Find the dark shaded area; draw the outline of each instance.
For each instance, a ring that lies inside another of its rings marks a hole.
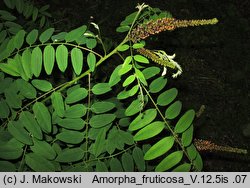
[[[202,104],[207,107],[201,117],[196,120],[195,125],[195,137],[210,140],[219,145],[226,145],[250,150],[250,138],[244,137],[243,130],[248,122],[250,122],[249,115],[250,104],[249,101],[250,94],[249,90],[250,84],[250,55],[249,51],[250,45],[250,15],[249,17],[250,3],[248,0],[180,0],[156,1],[141,1],[83,0],[65,1],[53,0],[48,3],[50,3],[55,26],[59,30],[67,31],[80,25],[93,21],[99,25],[104,36],[118,42],[123,39],[123,35],[116,33],[115,29],[124,18],[127,15],[135,11],[135,7],[138,2],[144,2],[153,7],[157,7],[171,12],[174,17],[180,19],[206,19],[215,17],[219,19],[219,23],[214,26],[210,26],[181,29],[171,32],[166,32],[152,38],[152,41],[148,40],[150,49],[162,49],[169,53],[176,53],[176,60],[182,65],[184,72],[182,76],[177,80],[170,83],[179,89],[179,97],[186,108],[194,108],[197,112]],[[240,155],[224,153],[203,153],[204,163],[204,171],[250,171],[250,159],[249,155]],[[37,1],[45,5],[48,1]]]

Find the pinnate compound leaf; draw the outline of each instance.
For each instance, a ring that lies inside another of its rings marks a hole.
[[[134,131],[140,129],[150,123],[154,120],[157,114],[157,113],[156,109],[150,109],[146,110],[147,111],[141,113],[133,120],[129,126],[129,130],[132,131]]]
[[[167,83],[167,79],[163,77],[160,77],[152,81],[150,85],[149,86],[149,91],[152,93],[157,93],[163,89],[166,85]]]
[[[111,88],[109,84],[107,83],[97,83],[97,84],[93,86],[92,91],[95,95],[99,95],[104,94],[112,90],[111,89]]]
[[[48,41],[52,35],[54,31],[54,28],[49,28],[43,32],[40,36],[39,39],[41,43],[44,43]]]
[[[67,104],[71,104],[79,101],[87,97],[88,93],[88,91],[84,88],[78,88],[74,89],[72,92],[71,91],[68,95],[65,100],[65,101]]]
[[[55,49],[50,45],[49,45],[45,47],[43,56],[44,58],[44,64],[45,72],[49,75],[51,74],[54,66],[55,60]]]
[[[22,126],[19,122],[10,121],[8,124],[8,130],[11,135],[19,141],[27,145],[32,145],[33,143],[31,138],[28,133]]]
[[[67,128],[65,129],[79,130],[83,129],[83,128],[85,125],[84,119],[83,121],[81,118],[73,118],[75,119],[70,118],[66,118],[64,119],[57,120],[59,121],[57,122],[59,126],[60,125],[62,127]]]
[[[161,106],[165,106],[171,103],[176,97],[178,93],[178,90],[176,88],[172,88],[160,94],[157,99],[157,104]]]
[[[65,112],[65,110],[63,98],[60,92],[53,92],[53,94],[51,96],[52,105],[55,110],[56,114],[60,117],[63,117]]]
[[[42,69],[42,52],[40,48],[39,47],[35,47],[32,52],[31,59],[31,70],[33,74],[37,77],[39,77],[40,74]]]
[[[100,113],[104,113],[111,110],[115,107],[115,104],[111,102],[107,102],[103,101],[102,102],[98,102],[94,103],[91,107],[91,111],[98,114]]]
[[[164,154],[172,148],[174,144],[174,137],[172,136],[167,137],[163,138],[151,147],[145,154],[144,159],[147,160],[151,160],[156,158]]]
[[[96,64],[96,57],[94,53],[90,52],[87,57],[87,63],[91,72],[94,72]]]
[[[127,153],[125,153],[123,154],[121,159],[123,168],[125,172],[133,172],[134,170],[134,165],[133,156],[132,158],[131,154]]]
[[[51,116],[47,108],[44,104],[40,102],[36,102],[33,106],[33,111],[37,120],[38,123],[42,130],[46,133],[50,133],[52,129],[51,118]]]
[[[77,74],[75,75],[79,75],[82,71],[83,63],[83,54],[81,50],[80,49],[75,47],[75,49],[74,47],[71,51],[71,59],[74,71]]]
[[[34,115],[27,111],[23,111],[20,115],[19,121],[22,125],[24,127],[36,138],[40,140],[42,140],[43,136],[42,132],[39,125],[38,124],[34,117]]]
[[[90,127],[96,128],[100,128],[105,126],[109,124],[115,120],[116,116],[113,114],[99,114],[101,115],[96,115],[92,116],[89,122],[89,124],[92,126]]]
[[[72,149],[67,148],[61,151],[58,155],[55,160],[56,161],[60,162],[65,163],[75,162],[80,160],[83,159],[85,152],[82,148],[78,147],[74,148],[70,148]]]
[[[136,141],[140,141],[148,139],[153,137],[159,134],[164,128],[164,122],[158,121],[156,121],[148,125],[140,130],[135,134],[134,139]]]
[[[63,142],[70,144],[78,144],[82,142],[84,138],[85,135],[83,133],[76,131],[66,130],[62,130],[64,131],[56,135],[56,139],[57,139]]]
[[[163,172],[168,170],[178,164],[182,159],[183,155],[183,151],[176,151],[170,154],[157,165],[155,169],[156,172]]]
[[[173,119],[177,117],[180,113],[182,108],[182,104],[181,101],[177,101],[175,102],[168,107],[165,113],[165,117],[168,119]]]
[[[56,153],[50,144],[45,141],[41,141],[36,139],[33,139],[34,145],[30,147],[32,151],[36,154],[45,158],[51,160],[55,159],[56,155]]]
[[[68,50],[66,46],[62,44],[58,46],[56,50],[56,59],[58,67],[61,72],[64,72],[66,69],[68,65]]]
[[[45,80],[33,79],[31,82],[33,86],[42,91],[45,92],[49,91],[53,88],[51,83],[49,81]]]
[[[66,42],[70,42],[75,41],[84,34],[87,29],[87,27],[88,26],[85,25],[81,26],[71,31],[65,35],[65,38]]]
[[[25,155],[25,163],[33,170],[37,172],[51,172],[55,171],[55,168],[52,162],[37,154],[33,153],[29,153]]]
[[[26,38],[26,42],[30,45],[34,44],[36,42],[38,35],[38,30],[37,29],[33,29],[27,36]]]
[[[138,170],[142,172],[145,171],[146,167],[144,158],[144,154],[142,150],[140,149],[142,148],[136,147],[133,149],[132,155],[135,162],[136,166],[138,169]]]
[[[176,125],[174,129],[175,132],[177,133],[181,133],[185,131],[185,130],[189,128],[193,121],[195,116],[195,111],[193,110],[188,110],[179,120]]]

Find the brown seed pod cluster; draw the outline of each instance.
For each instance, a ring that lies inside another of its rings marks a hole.
[[[214,19],[190,20],[180,20],[173,18],[160,18],[162,19],[152,20],[145,24],[141,24],[132,30],[129,36],[129,39],[134,42],[136,42],[142,39],[145,39],[151,35],[154,35],[164,31],[171,31],[177,28],[179,28],[191,26],[195,26],[204,25],[215,24],[219,21],[215,18]]]

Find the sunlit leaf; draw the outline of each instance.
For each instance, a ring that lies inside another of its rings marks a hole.
[[[30,45],[34,44],[36,42],[38,35],[38,30],[37,29],[33,29],[27,36],[26,38],[26,42]]]
[[[103,101],[102,102],[98,102],[94,103],[91,107],[91,111],[95,113],[104,113],[111,110],[115,107],[115,104],[111,102],[107,102]]]
[[[189,128],[193,121],[195,116],[195,111],[193,110],[188,110],[179,120],[176,125],[174,129],[175,132],[177,133],[181,133],[185,131],[185,130]]]
[[[157,104],[161,106],[165,106],[171,103],[176,97],[178,93],[178,90],[176,88],[172,88],[160,94],[157,99]]]
[[[39,37],[40,42],[43,43],[47,42],[50,38],[52,35],[54,31],[54,28],[49,28],[43,32]]]
[[[174,143],[174,137],[172,136],[167,137],[163,138],[151,147],[145,154],[144,159],[147,160],[151,160],[156,158],[164,154],[172,148]]]
[[[63,117],[65,112],[64,102],[62,96],[60,92],[53,92],[53,94],[51,96],[52,105],[55,110],[56,114],[60,117]]]
[[[96,64],[96,57],[94,53],[90,52],[87,57],[87,63],[91,72],[94,72]]]
[[[125,44],[122,45],[117,47],[117,50],[122,52],[128,50],[129,49],[129,45]]]
[[[111,88],[109,84],[107,83],[99,83],[95,84],[92,88],[92,92],[96,95],[99,95],[104,94],[112,90],[111,89]]]
[[[31,82],[33,86],[42,91],[45,92],[49,91],[53,88],[51,83],[49,81],[45,80],[43,80],[33,79]]]
[[[91,126],[91,127],[95,128],[99,128],[107,125],[112,122],[113,122],[116,117],[114,114],[99,114],[101,115],[96,115],[92,116],[89,122],[89,123]]]
[[[142,107],[141,105],[141,101],[138,99],[135,100],[129,105],[125,111],[125,115],[127,116],[131,116],[136,114],[136,113],[140,112]]]
[[[135,75],[129,75],[131,76],[127,77],[123,83],[123,87],[125,87],[131,84],[135,79],[136,78]]]
[[[65,38],[66,42],[71,42],[76,40],[80,37],[83,36],[83,35],[87,29],[87,27],[88,26],[85,25],[81,26],[73,30],[66,34]]]
[[[166,171],[173,167],[180,162],[183,156],[183,151],[176,151],[170,154],[157,165],[155,169],[156,172],[161,172]]]
[[[78,88],[74,89],[72,92],[71,91],[68,95],[65,100],[65,101],[67,104],[71,104],[79,101],[87,97],[88,93],[88,91],[84,88]]]
[[[138,62],[143,63],[149,64],[149,60],[145,57],[141,55],[135,55],[134,58],[134,60]]]
[[[118,65],[112,73],[109,79],[109,83],[110,87],[111,87],[117,84],[121,79],[120,75],[118,73],[122,66],[123,65],[119,65],[119,67]]]
[[[85,115],[87,111],[87,109],[85,105],[81,104],[75,104],[77,105],[70,106],[70,107],[66,109],[65,113],[65,117],[72,118],[79,118]]]
[[[54,66],[55,60],[55,49],[50,45],[49,45],[45,47],[43,56],[44,60],[44,64],[45,72],[49,75],[51,74]]]
[[[167,83],[167,79],[163,77],[160,77],[152,81],[150,85],[149,86],[149,91],[152,93],[156,93],[160,91],[165,87]]]
[[[29,49],[27,49],[23,52],[21,60],[23,68],[25,73],[28,78],[32,78],[33,72],[32,74],[31,65],[31,53]]]
[[[68,65],[68,50],[66,46],[62,44],[58,46],[56,50],[56,59],[59,70],[63,72],[65,71]]]
[[[149,67],[143,70],[142,72],[145,77],[145,79],[149,79],[160,73],[160,71],[161,71],[159,67],[156,67],[152,66],[154,67]]]
[[[184,147],[186,147],[190,145],[192,141],[193,137],[193,133],[194,129],[192,124],[187,130],[182,133],[182,136],[181,140]]]
[[[82,71],[83,63],[83,56],[82,52],[78,47],[77,49],[76,47],[72,49],[71,52],[71,59],[74,71],[77,74],[75,75],[79,75]]]
[[[165,113],[165,117],[168,119],[173,119],[177,117],[180,113],[182,108],[182,103],[179,101],[177,101],[175,102],[168,107]]]
[[[33,51],[32,50],[31,61],[31,70],[33,74],[37,77],[39,77],[40,74],[42,69],[42,52],[40,48],[39,47],[35,47]]]

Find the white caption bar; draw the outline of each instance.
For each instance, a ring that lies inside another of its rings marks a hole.
[[[179,173],[160,173],[142,172],[138,173],[136,172],[124,173],[118,172],[116,173],[112,172],[102,173],[86,172],[66,173],[62,172],[50,173],[33,173],[29,172],[25,173],[7,173],[2,172],[0,175],[0,187],[3,188],[7,187],[16,188],[23,188],[21,187],[30,188],[45,188],[53,188],[57,187],[63,188],[67,188],[71,186],[75,188],[91,187],[96,188],[100,187],[101,188],[127,188],[129,185],[129,188],[153,188],[161,188],[169,186],[172,188],[200,188],[200,187],[204,188],[213,186],[213,188],[219,187],[220,188],[227,188],[231,185],[234,187],[241,188],[250,187],[250,172],[221,172]]]

